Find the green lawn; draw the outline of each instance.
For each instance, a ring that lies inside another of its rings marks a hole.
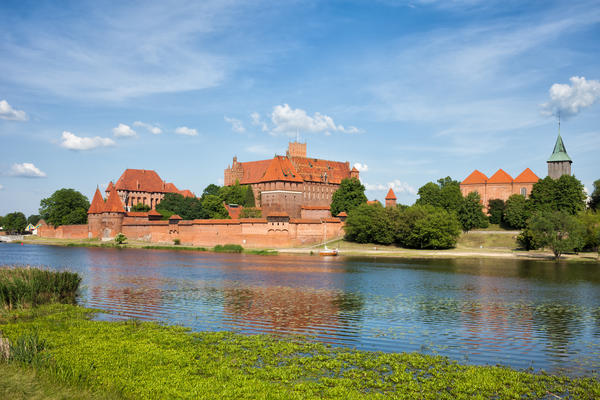
[[[464,366],[439,356],[435,357],[415,353],[392,354],[333,348],[299,339],[280,340],[271,336],[258,335],[248,336],[224,332],[191,333],[186,328],[134,321],[108,322],[89,320],[90,311],[75,306],[54,304],[27,310],[0,311],[0,330],[13,344],[35,336],[41,345],[26,353],[23,361],[2,366],[1,390],[9,394],[23,386],[23,398],[86,398],[113,393],[128,399],[198,398],[233,399],[322,399],[404,398],[409,399],[526,398],[552,398],[556,395],[591,399],[600,397],[600,383],[592,379],[571,379],[564,377],[533,374],[500,367]],[[37,379],[38,372],[43,377],[52,377],[52,382]]]

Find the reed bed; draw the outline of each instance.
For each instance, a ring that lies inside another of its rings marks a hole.
[[[81,282],[81,277],[76,273],[65,271],[53,271],[39,268],[21,267],[0,267],[0,307],[7,309],[34,307],[43,304],[56,302],[63,303],[74,303],[79,286]]]

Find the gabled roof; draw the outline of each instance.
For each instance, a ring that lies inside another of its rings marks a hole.
[[[461,182],[461,184],[483,184],[487,182],[488,180],[487,176],[477,170],[474,170],[466,179]]]
[[[339,184],[344,178],[350,178],[350,171],[348,163],[336,161],[304,157],[291,157],[291,161],[296,170],[304,181],[323,182],[326,176],[329,183]]]
[[[179,193],[179,191],[177,187],[172,183],[166,183],[165,182],[163,191],[169,193]]]
[[[390,188],[385,198],[385,200],[395,200],[397,199],[393,190]]]
[[[182,220],[183,218],[176,214],[174,214],[168,218],[170,219],[168,220]]]
[[[196,197],[194,193],[187,189],[183,190],[180,190],[178,193],[185,197],[190,197],[194,198]]]
[[[537,183],[540,179],[539,177],[528,168],[526,168],[522,173],[517,176],[514,180],[515,183]]]
[[[242,178],[239,180],[241,185],[247,184],[258,183],[264,175],[272,160],[268,159],[269,160],[263,160],[248,162],[238,163],[241,165],[243,173]]]
[[[271,161],[263,176],[260,181],[263,182],[282,181],[293,182],[298,182],[302,183],[303,179],[300,177],[292,164],[288,158],[283,156],[275,156]]]
[[[103,212],[104,210],[105,205],[104,200],[99,189],[98,187],[94,195],[92,202],[88,211],[88,214],[99,214]]]
[[[162,214],[161,214],[157,211],[155,209],[151,209],[147,214],[150,216],[158,216],[162,217]]]
[[[126,169],[114,186],[115,186],[117,190],[153,192],[167,193],[172,192],[176,193],[179,190],[173,184],[164,182],[154,170],[134,169]],[[110,191],[112,185],[109,184],[107,191]]]
[[[548,160],[548,162],[561,162],[565,161],[572,162],[571,158],[568,155],[561,136],[559,132],[555,145],[554,149],[552,154]]]
[[[103,211],[106,212],[125,213],[124,206],[114,186],[109,193]]]
[[[340,212],[337,216],[338,217],[346,217],[349,215],[344,211]]]
[[[513,178],[503,170],[499,169],[497,172],[488,179],[487,183],[511,183],[513,182]]]

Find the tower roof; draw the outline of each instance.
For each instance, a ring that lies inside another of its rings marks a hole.
[[[90,207],[88,211],[88,214],[99,214],[103,212],[105,204],[104,205],[104,200],[99,189],[98,187],[95,193]]]
[[[104,212],[125,213],[123,204],[114,186],[109,193],[106,202],[104,206]]]
[[[303,179],[299,175],[288,158],[281,156],[275,156],[267,168],[260,182],[278,181],[299,182],[303,182]]]
[[[515,183],[537,183],[540,179],[539,177],[528,168],[526,168],[522,173],[517,176],[514,180]]]
[[[385,198],[385,200],[395,200],[397,199],[393,190],[390,188]]]
[[[554,148],[553,152],[547,162],[573,162],[569,156],[566,151],[566,150],[561,136],[559,132]]]
[[[466,179],[461,182],[461,184],[479,184],[486,183],[488,179],[486,175],[477,170],[474,170]]]
[[[507,173],[504,170],[500,169],[497,172],[488,179],[487,183],[511,183],[513,182],[513,178]]]

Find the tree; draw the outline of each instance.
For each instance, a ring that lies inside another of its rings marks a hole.
[[[114,240],[117,245],[121,245],[125,243],[127,239],[127,238],[123,233],[119,233],[119,234],[115,236]]]
[[[345,236],[347,240],[362,243],[370,243],[383,244],[387,245],[393,243],[394,237],[393,227],[389,217],[384,207],[380,204],[371,204],[363,203],[351,211],[346,219],[345,230],[346,234]]]
[[[367,201],[366,195],[364,194],[365,188],[357,178],[347,178],[342,180],[339,188],[334,193],[332,197],[332,202],[330,207],[332,215],[336,216],[340,213],[344,211],[349,215],[351,211]]]
[[[254,193],[251,186],[246,184],[245,189],[245,193],[244,197],[243,206],[248,208],[256,206]]]
[[[4,217],[2,216],[0,216],[0,228],[4,227],[3,226],[3,221]]]
[[[227,204],[231,204],[244,205],[245,195],[246,197],[245,187],[240,185],[239,181],[236,181],[234,185],[226,186],[221,187],[219,191],[219,195],[223,201]]]
[[[430,182],[421,187],[418,191],[419,199],[417,199],[416,204],[421,205],[430,205],[435,207],[439,207],[451,212],[457,212],[461,205],[463,198],[460,188],[460,183],[448,176],[438,180],[437,183]]]
[[[584,227],[580,220],[566,211],[544,211],[535,214],[529,223],[529,229],[535,241],[542,247],[549,247],[552,251],[556,260],[560,259],[561,255],[567,252],[582,248],[584,240]]]
[[[522,229],[526,227],[527,220],[529,217],[529,213],[528,211],[525,197],[519,194],[514,194],[509,197],[505,204],[504,211],[504,220],[506,224],[515,229]]]
[[[429,248],[438,249],[443,249],[455,247],[458,238],[460,234],[461,227],[454,214],[442,209],[436,208],[431,212],[427,213],[424,217],[416,221],[414,228],[410,235],[410,242],[418,244],[420,248],[425,249]]]
[[[62,225],[79,224],[83,224],[87,223],[87,212],[90,206],[88,199],[82,194],[76,190],[63,188],[56,191],[48,198],[42,199],[40,203],[40,207],[39,211],[42,218],[50,225],[56,227]]]
[[[162,201],[157,206],[157,211],[162,214],[164,218],[167,213],[162,212],[167,211],[171,213],[167,217],[174,214],[177,214],[185,220],[200,219],[207,218],[207,214],[203,208],[201,199],[193,197],[185,197],[177,193],[166,193]]]
[[[596,211],[600,211],[600,179],[598,180],[597,180],[593,183],[594,189],[590,197],[589,208]]]
[[[20,212],[14,212],[6,215],[3,219],[3,229],[7,232],[14,234],[22,233],[27,225],[27,220],[24,214]]]
[[[214,195],[207,195],[202,202],[202,206],[204,210],[207,214],[208,218],[213,219],[226,219],[230,218],[227,209],[224,207],[222,199],[218,196]]]
[[[600,251],[600,213],[591,210],[587,210],[586,212],[579,215],[580,220],[584,228],[584,249],[595,251]]]
[[[483,206],[480,201],[480,195],[476,192],[470,192],[464,199],[458,211],[458,218],[462,226],[463,231],[468,231],[474,228],[484,228],[488,226],[488,221],[483,212]]]
[[[241,212],[240,214],[240,218],[261,218],[262,216],[262,212],[260,209],[253,207],[244,207]]]
[[[27,223],[36,226],[41,219],[41,216],[36,214],[31,214],[27,219]]]
[[[132,207],[131,210],[133,212],[147,212],[151,210],[150,206],[145,204],[139,203],[138,203]]]
[[[548,211],[563,211],[569,214],[574,215],[585,209],[585,203],[586,197],[582,183],[574,177],[569,175],[563,175],[557,180],[547,177],[534,184],[528,202],[528,207],[532,214],[537,212]]]
[[[414,204],[421,205],[428,205],[436,207],[441,207],[442,202],[441,199],[441,190],[439,186],[433,182],[428,182],[423,186],[419,188],[417,193],[419,197]]]
[[[500,199],[493,199],[488,201],[488,206],[489,222],[493,224],[501,224],[503,221],[503,217],[505,205],[504,201]]]
[[[201,197],[203,198],[208,195],[218,195],[220,190],[220,186],[213,184],[209,184],[204,190]]]

